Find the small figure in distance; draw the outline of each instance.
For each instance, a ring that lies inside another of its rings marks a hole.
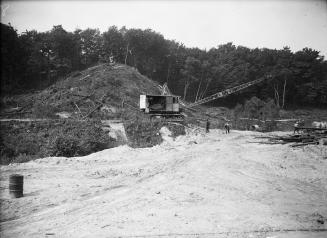
[[[224,126],[226,134],[230,133],[230,130],[231,126],[227,121]]]
[[[210,126],[210,122],[208,117],[206,121],[206,133],[209,133]]]
[[[298,134],[300,131],[300,127],[304,127],[304,121],[302,120],[298,120],[294,125],[294,135],[297,131]]]
[[[299,127],[298,122],[299,121],[295,122],[294,126],[294,130],[293,134],[296,134],[294,133],[299,132],[299,128],[297,127]]]

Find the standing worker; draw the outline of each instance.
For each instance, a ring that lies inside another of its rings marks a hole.
[[[305,123],[303,119],[302,121],[301,119],[297,121],[296,122],[294,125],[294,133],[298,132],[299,134],[299,130],[300,131],[303,126],[304,128]]]
[[[230,133],[230,127],[231,127],[229,123],[227,121],[224,126],[226,134],[229,133]]]
[[[296,123],[294,125],[294,130],[293,134],[296,134],[294,133],[299,132],[299,123],[297,120]]]
[[[209,133],[210,126],[210,122],[208,117],[206,123],[206,133]]]

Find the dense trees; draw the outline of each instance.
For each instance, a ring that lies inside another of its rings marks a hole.
[[[266,101],[273,99],[276,105],[281,108],[293,106],[317,106],[322,107],[327,105],[327,62],[320,56],[318,51],[307,48],[294,53],[287,47],[279,50],[275,49],[251,49],[241,46],[236,46],[231,43],[220,45],[207,51],[196,48],[188,48],[178,42],[164,39],[162,35],[151,30],[131,29],[112,27],[102,33],[97,29],[76,30],[72,32],[66,31],[61,25],[55,26],[48,32],[27,31],[19,35],[11,25],[1,24],[1,53],[2,65],[1,90],[2,94],[15,93],[42,86],[46,86],[54,82],[57,78],[65,76],[70,72],[88,67],[100,62],[115,62],[129,65],[138,69],[141,73],[162,84],[166,82],[173,93],[180,95],[189,101],[194,101],[224,89],[248,82],[267,74],[274,75],[271,79],[246,89],[239,93],[211,103],[215,105],[233,106],[255,96]]]
[[[1,24],[1,59],[2,63],[1,70],[1,90],[7,91],[11,89],[11,87],[15,87],[21,80],[22,75],[23,71],[22,66],[24,63],[23,58],[24,60],[24,49],[22,44],[18,37],[16,31],[10,26],[5,25]]]

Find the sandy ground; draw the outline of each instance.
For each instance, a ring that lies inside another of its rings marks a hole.
[[[294,149],[286,145],[270,145],[258,143],[267,139],[258,138],[263,133],[234,131],[226,136],[219,130],[212,130],[209,134],[193,129],[186,135],[172,140],[164,130],[165,143],[152,148],[133,149],[125,145],[83,157],[68,158],[56,157],[42,159],[23,164],[14,164],[1,167],[1,237],[268,237],[272,238],[293,237],[327,237],[327,158],[326,146],[310,146]],[[10,199],[8,189],[8,177],[15,172],[25,176],[24,198]]]

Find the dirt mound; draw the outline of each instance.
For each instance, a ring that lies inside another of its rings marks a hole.
[[[133,107],[138,108],[139,94],[159,94],[158,84],[139,73],[135,68],[124,65],[116,64],[101,64],[82,71],[72,73],[66,78],[57,82],[46,89],[38,93],[17,97],[17,104],[26,110],[30,110],[36,117],[51,117],[59,114],[65,111],[65,116],[87,117],[100,118],[115,118],[120,117],[123,103],[128,110],[133,110]]]

